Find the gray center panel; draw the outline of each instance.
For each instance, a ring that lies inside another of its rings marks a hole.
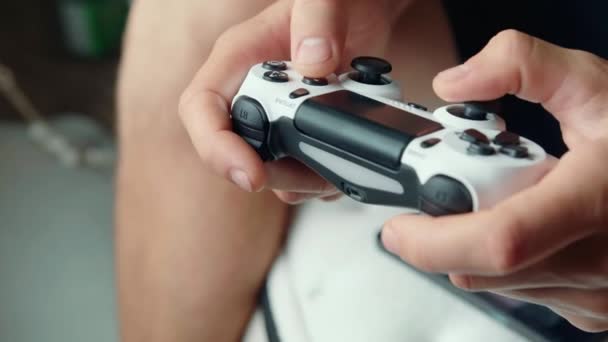
[[[284,117],[272,123],[270,145],[278,147],[275,151],[283,151],[282,155],[276,155],[276,158],[291,157],[307,165],[325,179],[352,198],[363,203],[403,207],[419,208],[419,199],[420,183],[416,173],[412,168],[406,165],[401,165],[397,168],[392,169],[373,162],[309,136],[303,133],[295,127],[293,120]],[[333,170],[301,150],[302,143],[329,153],[348,162],[355,164],[377,174],[394,180],[402,185],[404,193],[397,193],[351,182],[346,180],[338,174],[338,170]]]

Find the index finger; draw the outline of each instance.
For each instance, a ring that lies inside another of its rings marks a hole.
[[[253,191],[258,190],[264,183],[264,170],[262,161],[252,148],[241,138],[231,131],[231,123],[229,117],[230,100],[234,97],[251,66],[268,59],[286,59],[289,55],[289,36],[283,32],[289,28],[289,2],[280,1],[272,5],[255,17],[232,28],[223,34],[216,43],[210,56],[181,97],[179,114],[197,151],[204,163],[211,167],[216,173],[232,180],[243,188]]]

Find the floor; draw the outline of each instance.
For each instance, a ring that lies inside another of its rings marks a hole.
[[[112,220],[112,172],[74,169],[67,169],[32,144],[26,136],[24,127],[19,124],[0,123],[0,341],[23,342],[98,342],[108,342],[117,341],[117,327],[114,316],[115,304],[113,283]]]

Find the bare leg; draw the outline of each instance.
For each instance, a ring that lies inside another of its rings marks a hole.
[[[281,231],[287,220],[287,208],[270,193],[247,195],[229,183],[206,172],[178,119],[177,112],[179,96],[205,59],[219,34],[229,27],[258,12],[270,2],[266,0],[182,1],[178,4],[162,0],[136,1],[128,32],[120,79],[119,95],[121,158],[118,173],[117,232],[117,263],[122,336],[124,341],[216,341],[237,340],[255,306],[256,294],[266,272],[280,245]]]
[[[117,260],[122,332],[124,341],[213,341],[238,339],[255,305],[257,291],[281,243],[281,232],[288,221],[288,209],[270,193],[247,195],[226,182],[205,171],[178,119],[177,110],[179,96],[208,55],[217,37],[227,28],[255,14],[272,0],[183,1],[178,4],[162,0],[137,1],[130,22],[120,80],[119,96],[121,157],[118,173],[117,216]],[[431,90],[431,79],[437,71],[455,61],[450,59],[450,45],[446,28],[437,12],[437,1],[420,1],[404,16],[393,37],[389,57],[395,63],[397,77],[405,82],[404,87],[408,99],[430,105],[438,103]]]

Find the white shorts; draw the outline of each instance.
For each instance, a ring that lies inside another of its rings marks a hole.
[[[270,274],[268,288],[272,311],[280,340],[289,342],[330,341],[366,342],[371,341],[475,341],[510,342],[527,340],[457,296],[404,265],[378,247],[377,235],[386,220],[405,211],[395,208],[365,206],[345,198],[335,203],[311,202],[301,206],[293,225],[285,250],[276,262]],[[251,322],[245,340],[249,342],[269,341],[262,312],[258,309]]]

